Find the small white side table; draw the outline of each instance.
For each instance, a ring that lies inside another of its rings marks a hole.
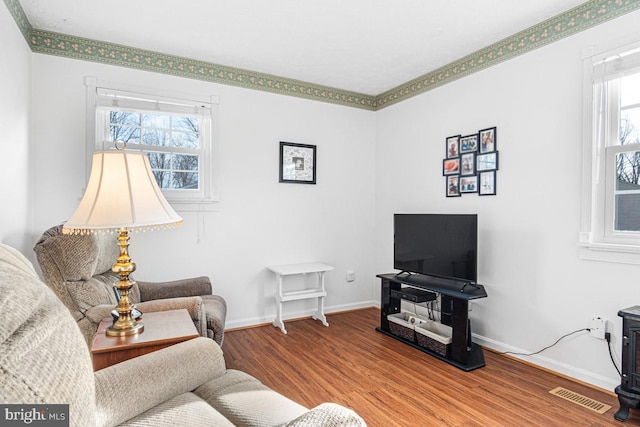
[[[283,333],[287,335],[282,315],[282,304],[288,301],[317,298],[317,311],[311,318],[321,321],[324,326],[329,326],[324,313],[324,298],[327,294],[325,289],[324,274],[327,271],[333,270],[333,266],[320,263],[306,263],[304,264],[295,264],[275,266],[268,267],[269,270],[275,273],[277,282],[277,292],[275,297],[277,309],[276,319],[274,320],[273,325],[280,328]],[[317,288],[308,289],[297,291],[283,292],[283,276],[304,274],[315,273],[318,275],[318,281]]]

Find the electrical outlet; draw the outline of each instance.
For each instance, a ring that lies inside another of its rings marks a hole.
[[[589,327],[591,336],[600,339],[605,339],[607,319],[599,316],[594,316],[590,321]]]
[[[351,270],[348,270],[346,273],[346,280],[347,282],[351,282],[355,281],[356,277],[355,275],[355,271]]]

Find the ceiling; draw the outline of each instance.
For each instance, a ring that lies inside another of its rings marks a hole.
[[[495,0],[327,0],[181,0],[18,0],[31,24],[37,29],[134,47],[278,76],[370,95],[380,94],[586,2],[582,0],[541,0],[531,1]]]

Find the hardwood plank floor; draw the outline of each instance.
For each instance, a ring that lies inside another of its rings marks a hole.
[[[522,363],[511,358],[485,350],[486,366],[468,373],[374,330],[379,324],[380,310],[373,308],[328,316],[329,328],[311,319],[286,322],[288,336],[271,325],[226,332],[223,348],[228,368],[239,369],[254,376],[273,389],[310,408],[327,401],[332,401],[353,409],[363,417],[370,427],[413,426],[640,426],[640,410],[632,409],[628,420],[623,424],[612,417],[618,408],[617,395],[584,385]],[[602,415],[553,395],[548,392],[559,386],[613,407]]]

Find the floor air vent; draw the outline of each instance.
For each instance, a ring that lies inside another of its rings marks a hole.
[[[602,414],[606,413],[612,407],[602,403],[561,387],[556,387],[556,388],[548,392],[557,396],[586,408],[596,412]]]

